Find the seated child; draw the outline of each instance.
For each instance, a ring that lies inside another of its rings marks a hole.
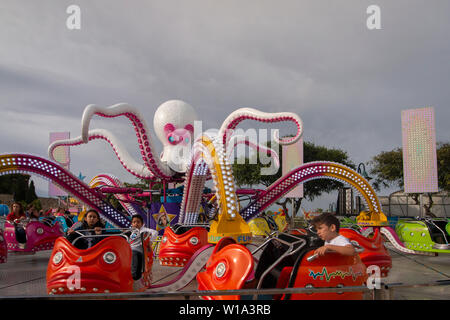
[[[34,205],[29,205],[28,209],[29,217],[30,221],[39,221],[40,215],[39,211],[37,209]]]
[[[348,256],[352,256],[356,254],[354,247],[350,241],[345,237],[339,234],[340,222],[335,216],[325,213],[315,218],[311,222],[317,231],[317,233],[321,239],[325,241],[325,245],[315,250],[315,254],[321,256],[331,251],[340,253],[340,254]]]
[[[96,210],[90,209],[86,214],[81,222],[75,225],[68,229],[67,234],[67,240],[72,243],[76,242],[75,243],[75,247],[79,249],[86,249],[90,248],[105,238],[103,237],[96,237],[96,235],[100,235],[104,234],[104,230],[105,226],[101,220],[99,214]],[[83,233],[84,235],[89,236],[81,239],[75,242],[78,237],[82,236],[76,232],[74,232],[78,230],[84,230]],[[93,236],[95,237],[88,237]]]
[[[132,251],[132,263],[131,267],[132,275],[133,280],[138,280],[142,277],[143,259],[143,253],[142,236],[147,235],[151,237],[151,241],[154,241],[158,235],[158,231],[144,227],[144,223],[143,218],[137,214],[132,216],[131,224],[134,229],[130,237],[130,243]]]

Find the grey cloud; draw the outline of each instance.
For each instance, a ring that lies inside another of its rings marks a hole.
[[[240,107],[252,107],[268,112],[291,111],[300,115],[305,125],[305,139],[323,145],[347,150],[355,163],[366,161],[379,152],[401,146],[400,112],[405,109],[434,105],[436,114],[437,140],[448,141],[450,112],[449,103],[450,47],[448,39],[450,3],[444,0],[430,2],[398,0],[305,1],[287,0],[276,2],[270,0],[232,1],[144,1],[78,0],[82,15],[81,31],[70,31],[65,28],[66,9],[73,1],[45,1],[35,2],[3,1],[0,12],[0,42],[4,45],[0,51],[0,110],[31,115],[42,121],[37,141],[45,145],[49,130],[68,128],[74,137],[79,134],[79,122],[84,107],[91,103],[106,106],[126,101],[141,110],[148,124],[152,127],[153,113],[162,102],[171,99],[182,99],[193,105],[204,122],[204,128],[217,128],[232,111]],[[108,166],[123,179],[134,179],[123,171],[106,143],[96,142],[95,148],[84,146],[72,151],[74,165],[93,174]],[[129,147],[128,151],[138,157],[134,133],[125,119],[96,119],[91,125],[119,133]],[[9,130],[5,133],[14,144],[2,140],[0,148],[8,152],[12,146],[34,151],[38,148],[26,139],[26,122],[21,122],[20,135]],[[378,4],[382,11],[382,30],[369,31],[365,25],[367,5]],[[242,127],[264,127],[249,122]],[[53,115],[60,118],[56,126],[51,120]]]

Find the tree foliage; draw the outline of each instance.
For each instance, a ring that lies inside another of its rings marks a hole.
[[[27,204],[31,203],[38,198],[35,191],[34,182],[30,179],[30,175],[20,174],[10,174],[6,175],[0,176],[0,194],[10,194],[14,196],[14,201],[22,202]]]
[[[29,186],[26,191],[25,197],[25,201],[29,204],[33,202],[34,200],[38,199],[37,195],[36,195],[34,183],[31,179]]]
[[[378,191],[382,188],[396,186],[403,190],[404,185],[403,166],[403,155],[402,148],[397,148],[390,151],[384,151],[372,158],[368,163],[371,167],[370,172],[375,178],[372,182],[374,189]],[[439,190],[450,192],[450,143],[439,142],[436,149],[438,176],[438,182]],[[432,216],[431,209],[433,205],[432,193],[427,193],[428,200],[428,204],[423,205],[426,214]],[[419,205],[419,193],[413,193],[411,195],[416,204]]]
[[[244,186],[256,186],[261,184],[267,187],[281,177],[282,171],[281,165],[276,174],[270,175],[261,175],[261,168],[266,168],[270,165],[262,165],[259,161],[255,164],[250,164],[255,162],[254,159],[250,159],[246,158],[244,163],[240,164],[236,162],[232,164],[233,171],[237,186],[241,187]],[[354,163],[349,158],[347,152],[339,149],[332,148],[328,148],[324,146],[318,146],[311,142],[304,142],[304,163],[315,161],[331,161],[346,165],[354,169],[355,167]],[[304,192],[305,198],[312,200],[325,192],[329,192],[336,189],[342,185],[338,182],[331,180],[321,180],[308,181],[305,185]],[[274,142],[267,144],[268,147],[274,146],[277,147]],[[280,163],[282,163],[282,152],[279,152]],[[273,149],[278,150],[278,148]]]
[[[445,191],[450,192],[450,142],[444,143],[440,142],[442,143],[438,143],[437,150],[437,155],[438,177],[439,188]]]
[[[384,151],[377,155],[372,158],[368,163],[371,167],[370,174],[376,177],[371,182],[375,190],[379,191],[383,188],[387,188],[389,187],[396,186],[403,189],[403,167],[402,148],[397,148],[390,151]]]
[[[252,187],[260,185],[267,187],[281,177],[282,173],[282,168],[280,167],[276,174],[270,175],[261,175],[261,169],[270,165],[263,165],[259,162],[250,164],[256,162],[246,158],[245,162],[241,159],[242,164],[235,162],[232,166],[235,180],[238,187],[248,186]],[[304,159],[304,163],[315,161],[331,161],[346,165],[354,169],[355,165],[349,158],[347,152],[339,149],[316,145],[311,142],[304,142],[303,149]],[[325,179],[318,179],[304,183],[304,198],[311,201],[320,196],[324,193],[328,193],[341,187],[343,184],[333,180]],[[293,216],[294,218],[299,209],[303,198],[291,198],[294,205]],[[280,150],[279,155],[280,163],[282,163],[282,156],[281,147],[277,146],[273,141],[266,145],[276,150]],[[285,209],[287,209],[288,201],[287,199],[280,199],[277,203]]]
[[[390,151],[384,151],[372,158],[368,163],[371,167],[370,174],[375,176],[375,178],[372,182],[373,187],[378,191],[382,188],[396,186],[400,188],[404,188],[403,169],[403,157],[402,148],[397,148]],[[446,191],[450,191],[450,143],[445,143],[439,142],[436,149],[438,176],[438,185],[440,190]]]

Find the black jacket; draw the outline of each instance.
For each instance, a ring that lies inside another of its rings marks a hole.
[[[80,232],[87,237],[80,239],[75,242],[75,246],[79,249],[87,249],[93,246],[105,238],[101,236],[96,236],[94,228],[99,227],[103,229],[106,228],[100,220],[91,228],[85,221],[83,221],[74,225],[73,230],[90,230]],[[73,244],[74,241],[81,236],[79,233],[75,232],[67,236],[67,240]],[[104,230],[102,230],[102,234],[104,234]]]

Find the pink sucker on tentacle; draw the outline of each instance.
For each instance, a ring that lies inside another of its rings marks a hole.
[[[297,128],[297,132],[296,136],[292,138],[280,139],[280,143],[288,143],[293,141],[298,138],[301,133],[301,126],[298,122],[294,117],[286,116],[276,116],[272,118],[267,118],[253,115],[249,114],[243,114],[231,120],[226,127],[226,129],[234,129],[242,121],[247,119],[250,120],[254,120],[263,122],[268,123],[280,122],[285,121],[291,121],[295,123]],[[229,140],[228,133],[226,130],[223,135],[223,143],[227,143]]]

